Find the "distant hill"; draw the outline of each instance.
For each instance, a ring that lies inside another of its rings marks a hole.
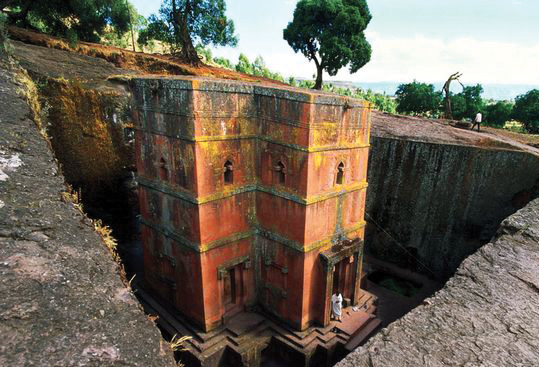
[[[525,93],[532,89],[539,89],[539,85],[507,84],[482,84],[484,91],[482,96],[484,99],[505,100],[514,100],[517,96]],[[384,93],[391,96],[394,95],[398,87],[403,82],[372,82],[368,83],[360,82],[332,81],[326,81],[326,83],[330,83],[337,86],[361,88],[365,90],[371,89],[373,92]],[[457,83],[453,83],[451,88],[453,92],[457,93],[462,90],[461,86]],[[434,83],[436,90],[441,90],[444,82],[436,82]],[[465,84],[467,86],[476,84]]]

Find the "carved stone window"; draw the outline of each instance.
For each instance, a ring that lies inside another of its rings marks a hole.
[[[159,173],[161,180],[165,180],[164,181],[168,180],[168,170],[167,163],[164,158],[161,158],[159,164]]]
[[[344,180],[344,171],[345,167],[343,162],[340,162],[337,168],[336,184],[338,185],[342,185]]]
[[[277,178],[276,181],[277,183],[282,184],[284,185],[286,181],[286,168],[282,161],[278,161],[277,165],[275,166],[274,167],[275,174]]]
[[[177,162],[177,170],[176,168],[178,182],[179,186],[186,188],[187,186],[187,180],[185,164],[181,158]]]
[[[224,181],[225,185],[234,183],[233,182],[233,165],[231,161],[227,160],[224,165]]]

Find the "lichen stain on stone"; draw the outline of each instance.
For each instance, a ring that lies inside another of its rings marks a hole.
[[[19,167],[24,164],[20,158],[18,153],[13,154],[9,154],[2,150],[0,150],[0,181],[5,181],[9,178],[8,173],[13,172]]]
[[[127,100],[114,92],[104,92],[82,88],[78,83],[51,79],[42,89],[41,94],[49,107],[47,116],[49,123],[47,131],[51,139],[51,143],[58,159],[62,165],[63,172],[69,182],[84,183],[90,191],[103,184],[112,183],[114,179],[124,174],[124,168],[131,163],[132,150],[124,143],[123,128],[132,126],[129,120],[127,108]]]

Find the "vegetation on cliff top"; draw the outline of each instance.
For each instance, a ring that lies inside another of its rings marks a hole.
[[[200,65],[200,60],[193,42],[196,41],[205,46],[209,44],[224,46],[228,45],[235,46],[238,40],[234,33],[234,23],[226,17],[226,5],[224,0],[163,0],[158,16],[154,14],[149,17],[149,25],[140,31],[139,42],[143,46],[151,40],[158,40],[168,45],[172,53],[177,53],[182,60],[192,65]]]
[[[515,104],[512,111],[512,117],[517,120],[522,121],[527,131],[534,134],[539,134],[539,90],[535,89],[523,95],[517,97]]]
[[[483,89],[480,83],[474,86],[463,86],[463,90],[459,93],[449,93],[453,120],[472,120],[478,112],[482,112],[484,125],[501,128],[505,126],[507,122],[513,119],[521,122],[525,133],[539,134],[539,90],[534,89],[523,95],[517,97],[515,103],[508,101],[496,101],[486,100],[481,97]],[[443,116],[445,108],[443,104],[442,91],[436,91],[433,85],[414,81],[414,82],[400,85],[396,92],[396,111],[404,114],[417,115],[437,118]]]
[[[111,26],[119,35],[128,31],[130,22],[130,16],[128,4],[125,0],[58,0],[39,1],[35,0],[0,0],[0,10],[6,14],[11,24],[39,31],[55,36],[64,37],[75,42],[79,40],[94,42],[99,42],[101,38],[107,31],[107,27]]]
[[[353,74],[370,61],[371,53],[371,46],[365,37],[364,32],[372,18],[366,0],[327,0],[323,1],[311,0],[300,0],[296,6],[293,19],[283,31],[283,36],[295,52],[300,52],[310,60],[315,62],[317,73],[314,89],[322,89],[322,74],[324,70],[333,77],[342,68],[348,65]]]

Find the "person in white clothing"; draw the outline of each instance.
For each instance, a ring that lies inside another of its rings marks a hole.
[[[332,295],[332,300],[331,298],[332,304],[332,314],[334,318],[338,321],[341,321],[342,309],[342,305],[343,299],[342,295],[338,290],[336,293]]]
[[[477,128],[479,132],[480,130],[480,125],[482,121],[482,116],[481,112],[478,112],[475,117],[474,122],[471,129],[473,130],[473,129],[477,124]]]

